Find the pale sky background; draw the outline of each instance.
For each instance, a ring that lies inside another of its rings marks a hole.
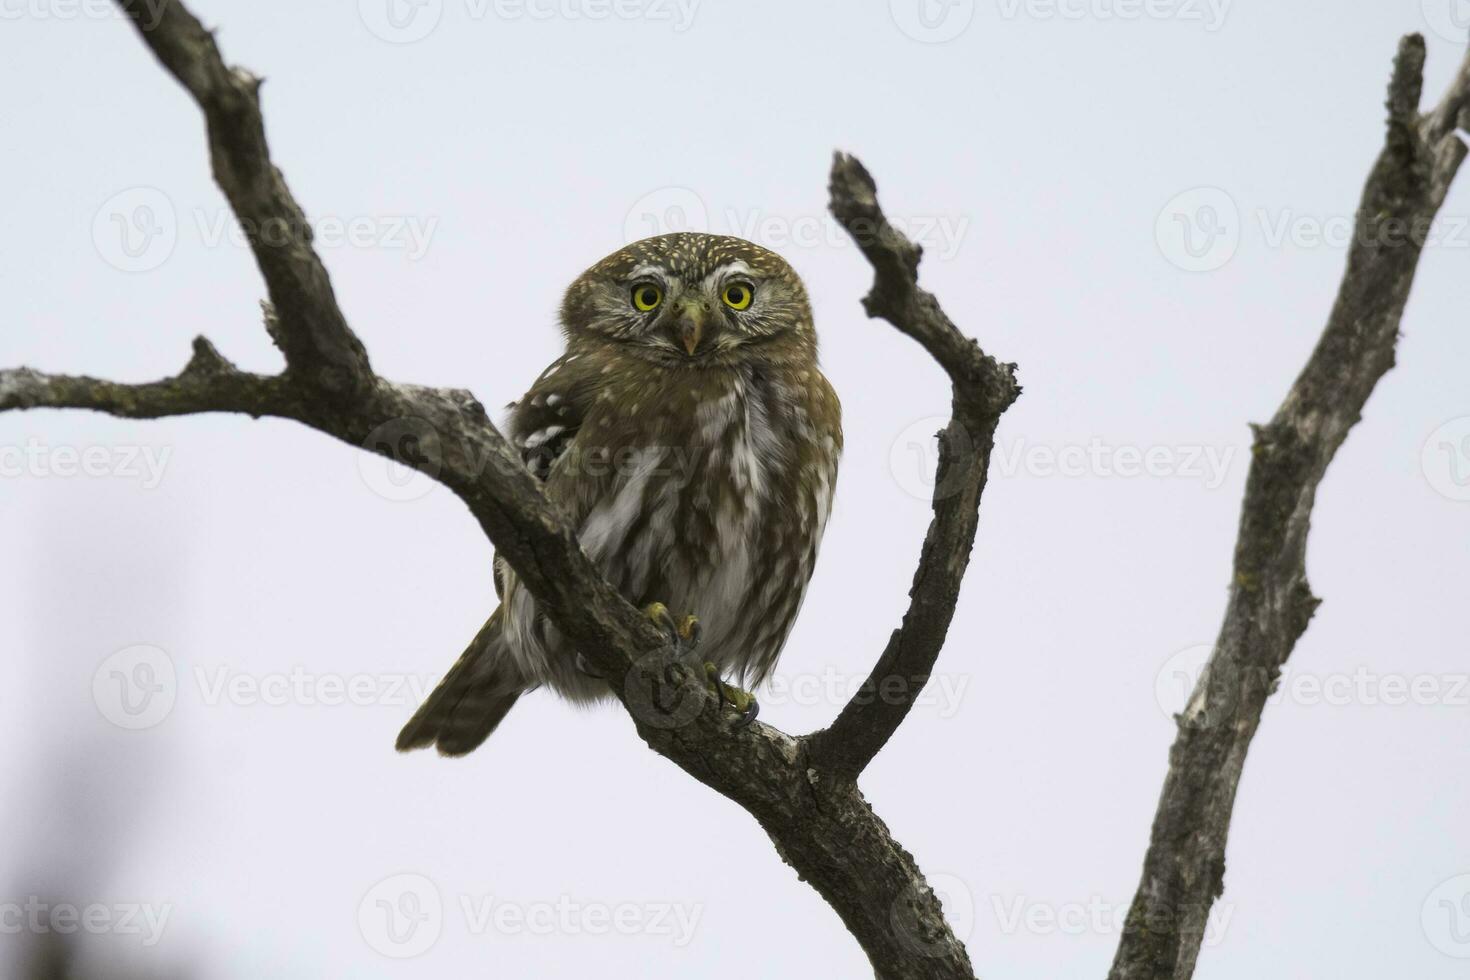
[[[884,205],[930,247],[922,279],[989,352],[1019,363],[1025,395],[1004,418],[975,558],[931,695],[863,777],[864,792],[937,886],[986,978],[1103,977],[1135,884],[1187,679],[1219,625],[1248,454],[1248,422],[1268,419],[1318,336],[1342,270],[1341,232],[1381,141],[1384,88],[1399,35],[1424,30],[1430,46],[1426,92],[1437,98],[1463,54],[1470,3],[1224,0],[969,0],[844,3],[488,0],[364,1],[195,0],[232,61],[260,73],[273,155],[314,221],[343,307],[385,376],[472,389],[492,407],[516,398],[559,349],[553,317],[564,284],[629,236],[684,225],[755,237],[785,253],[811,287],[827,371],[845,402],[848,446],[822,560],[761,717],[793,733],[828,723],[898,620],[928,514],[921,459],[948,401],[942,373],[910,342],[859,309],[870,271],[824,217],[826,170],[834,147],[856,152],[877,176]],[[369,457],[291,423],[220,416],[144,423],[75,412],[0,415],[0,606],[6,670],[0,706],[0,928],[32,895],[105,910],[113,931],[86,944],[95,959],[195,977],[775,977],[867,975],[861,950],[743,812],[645,749],[620,711],[575,711],[540,693],[523,701],[483,750],[460,762],[392,752],[393,735],[492,608],[490,550],[461,504],[442,488],[421,496]],[[1308,561],[1320,607],[1250,753],[1232,830],[1225,894],[1198,978],[1453,978],[1470,970],[1470,639],[1470,333],[1464,289],[1470,258],[1470,172],[1464,173],[1420,268],[1398,357],[1322,485]],[[199,112],[107,5],[92,0],[0,0],[0,152],[7,191],[0,235],[0,363],[142,381],[175,372],[202,331],[243,368],[279,367],[256,310],[264,289],[211,181]],[[115,682],[142,664],[165,689],[141,716],[120,709]],[[389,931],[387,913],[417,899],[420,929]],[[0,973],[8,973],[25,937],[0,933]],[[350,681],[366,704],[319,704]],[[1118,474],[1151,449],[1152,474]]]

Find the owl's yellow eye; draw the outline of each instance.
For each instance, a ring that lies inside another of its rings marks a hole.
[[[648,312],[657,308],[662,301],[662,292],[657,285],[646,283],[634,286],[632,292],[632,301],[636,309],[642,312]]]
[[[739,311],[747,309],[753,300],[754,288],[750,283],[742,281],[735,281],[726,285],[722,293],[722,301],[732,309]]]

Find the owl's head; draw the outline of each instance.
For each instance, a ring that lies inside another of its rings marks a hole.
[[[567,289],[560,317],[569,342],[613,343],[648,359],[694,365],[727,364],[746,355],[809,356],[815,352],[815,336],[807,294],[798,276],[786,261],[769,250],[739,238],[697,233],[672,233],[638,241],[606,257],[586,271]]]

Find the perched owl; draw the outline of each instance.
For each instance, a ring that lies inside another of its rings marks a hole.
[[[806,291],[793,269],[778,255],[739,238],[679,232],[636,242],[598,262],[569,287],[560,312],[567,348],[511,410],[509,434],[552,501],[578,530],[582,547],[625,597],[637,605],[697,618],[701,658],[747,686],[757,684],[772,670],[803,599],[830,509],[842,442],[839,401],[817,365],[817,341]],[[502,605],[398,737],[399,750],[436,745],[443,755],[467,754],[485,740],[523,692],[544,685],[577,702],[608,696],[608,682],[594,675],[542,612],[511,569],[501,561],[496,570]]]

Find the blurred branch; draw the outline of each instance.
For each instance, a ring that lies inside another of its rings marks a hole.
[[[1465,125],[1470,94],[1470,57],[1462,67],[1446,100],[1427,116],[1418,115],[1426,50],[1421,36],[1401,40],[1389,87],[1387,141],[1364,188],[1344,277],[1322,338],[1270,423],[1257,427],[1234,557],[1232,583],[1225,617],[1209,663],[1181,715],[1139,885],[1109,980],[1184,980],[1192,976],[1210,908],[1222,892],[1228,829],[1247,751],[1283,666],[1319,604],[1306,582],[1305,551],[1317,486],[1381,377],[1393,366],[1398,329],[1426,236],[1466,151],[1454,128]]]

